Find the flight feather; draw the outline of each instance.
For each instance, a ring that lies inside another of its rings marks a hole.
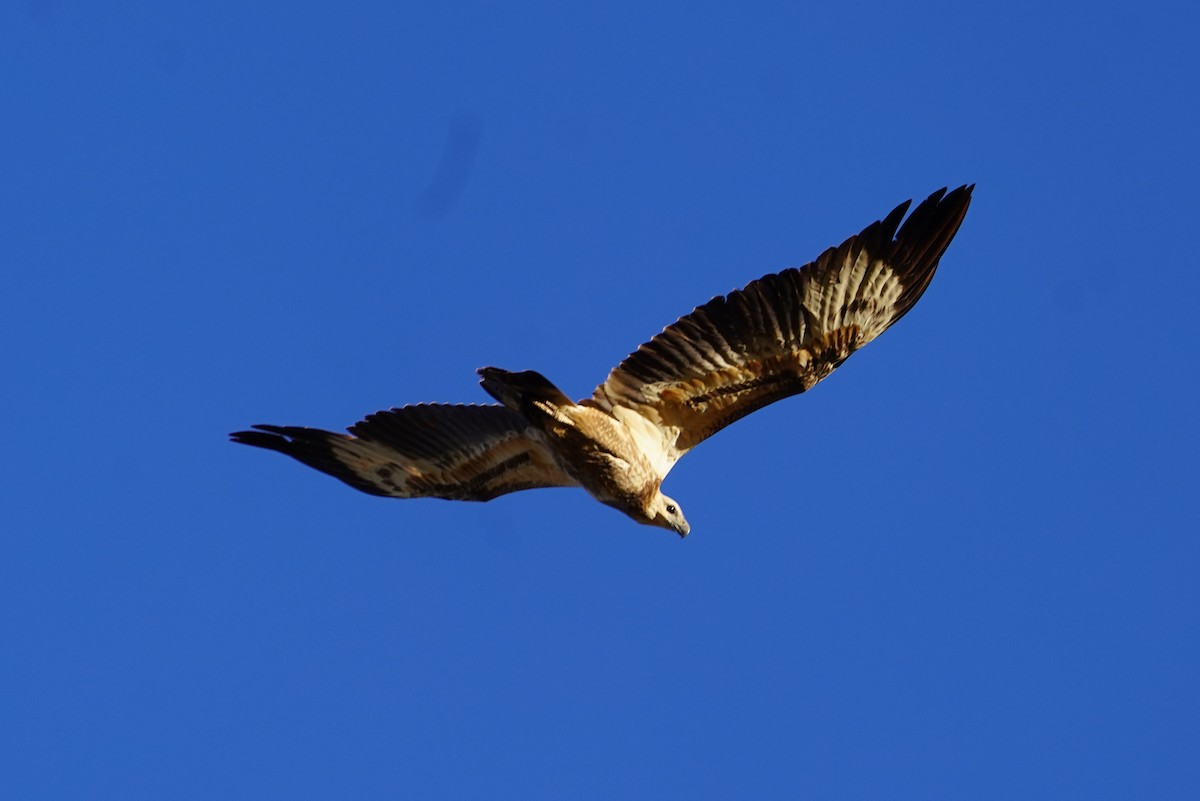
[[[498,405],[419,404],[374,413],[349,428],[349,435],[316,429],[291,426],[255,425],[253,431],[236,432],[230,436],[236,442],[279,451],[365,492],[388,497],[435,497],[452,500],[486,501],[503,494],[525,489],[577,485],[559,469],[538,433],[520,415]]]
[[[875,338],[909,311],[927,288],[940,260],[966,213],[972,187],[965,186],[948,193],[941,189],[919,205],[901,226],[908,202],[806,265],[765,276],[725,296],[717,297],[673,323],[622,361],[586,401],[643,430],[642,444],[664,474],[680,456],[722,428],[773,402],[807,390],[834,371],[852,353]]]

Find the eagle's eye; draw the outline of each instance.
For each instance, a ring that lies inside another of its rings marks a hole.
[[[676,509],[675,505],[669,503],[666,507],[666,511],[670,514],[675,514],[677,510]]]

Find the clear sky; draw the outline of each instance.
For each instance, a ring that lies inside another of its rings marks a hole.
[[[1200,527],[1197,523],[1196,201],[1200,12],[1190,3],[683,3],[105,2],[18,0],[0,5],[0,233],[4,448],[0,527],[0,784],[11,799],[513,798],[530,799],[1194,799],[1200,796]],[[542,490],[477,504],[372,499],[279,455],[228,444],[226,433],[258,422],[340,428],[375,410],[418,401],[484,402],[475,367],[533,368],[582,397],[630,350],[692,307],[775,269],[802,264],[911,197],[974,181],[976,199],[931,288],[912,313],[812,392],[752,415],[690,453],[666,481],[693,526],[688,540],[633,523],[576,490]]]

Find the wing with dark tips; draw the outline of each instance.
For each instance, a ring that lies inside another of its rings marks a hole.
[[[575,482],[560,471],[536,432],[530,429],[522,417],[501,406],[420,404],[376,413],[349,428],[349,435],[305,427],[261,425],[230,435],[234,442],[278,451],[366,493],[397,498],[432,497],[454,500],[486,501],[509,492],[542,487],[575,486]]]
[[[903,203],[888,215],[806,265],[765,276],[724,297],[717,297],[671,325],[621,362],[586,402],[608,410],[641,432],[641,445],[663,475],[683,453],[729,424],[777,400],[806,391],[834,371],[850,355],[883,332],[908,312],[922,295],[967,212],[973,185],[950,191],[940,190],[921,203],[901,225],[910,203]]]

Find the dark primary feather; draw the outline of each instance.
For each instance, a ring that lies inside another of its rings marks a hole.
[[[947,193],[943,188],[921,203],[901,225],[910,202],[902,203],[888,215],[805,266],[767,275],[728,295],[714,298],[668,327],[621,362],[586,402],[607,409],[619,406],[631,407],[663,431],[667,456],[672,462],[694,445],[738,419],[770,403],[807,390],[829,374],[851,354],[905,315],[927,289],[940,259],[956,233],[968,207],[973,186],[964,186]]]
[[[231,441],[282,452],[309,466],[333,476],[362,492],[389,497],[435,497],[447,499],[484,501],[509,492],[531,488],[575,485],[559,470],[543,444],[530,436],[529,425],[521,416],[501,406],[423,404],[378,412],[349,427],[350,436],[308,427],[256,425],[255,430],[231,433]]]
[[[355,471],[346,463],[338,458],[333,444],[338,439],[349,439],[344,435],[313,428],[259,424],[252,427],[259,430],[234,432],[229,435],[232,442],[273,450],[292,457],[304,464],[334,477],[353,487],[366,493],[381,496],[390,495],[383,488]]]

